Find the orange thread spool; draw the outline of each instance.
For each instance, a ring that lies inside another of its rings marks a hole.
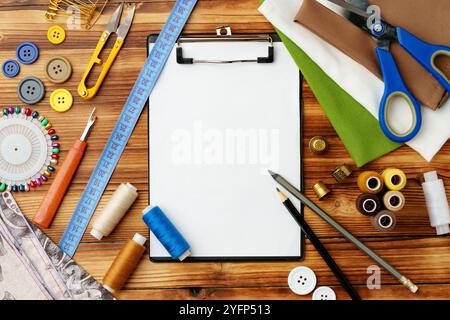
[[[357,182],[358,187],[359,187],[362,192],[372,194],[376,194],[380,192],[383,188],[384,186],[384,182],[381,176],[381,175],[374,171],[363,171],[359,176]]]
[[[145,246],[146,238],[136,232],[132,240],[128,240],[126,244],[122,248],[116,257],[106,273],[103,280],[103,286],[112,293],[114,293],[122,288],[137,266],[145,250]]]

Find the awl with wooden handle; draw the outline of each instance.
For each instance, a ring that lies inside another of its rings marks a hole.
[[[58,210],[68,188],[85,152],[87,145],[86,139],[96,119],[95,112],[95,107],[91,113],[83,133],[70,149],[65,159],[47,193],[33,219],[33,222],[40,227],[44,228],[48,228],[52,222]]]

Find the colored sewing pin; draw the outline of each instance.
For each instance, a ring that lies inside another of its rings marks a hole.
[[[63,163],[39,208],[33,220],[35,224],[43,228],[48,228],[50,225],[62,201],[72,179],[80,163],[87,146],[86,140],[91,128],[95,122],[96,118],[95,113],[95,107],[91,113],[83,133],[78,141],[76,141],[69,151]],[[51,166],[47,167],[50,171]]]

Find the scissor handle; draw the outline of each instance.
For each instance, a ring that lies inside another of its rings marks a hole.
[[[393,56],[390,51],[382,48],[377,48],[377,53],[385,85],[384,93],[380,104],[379,113],[379,120],[380,126],[385,135],[392,141],[402,143],[407,142],[414,138],[418,133],[421,127],[422,123],[421,107],[419,103],[409,91],[403,81]],[[405,133],[397,133],[392,127],[389,122],[388,116],[392,101],[394,97],[399,97],[405,100],[408,104],[410,108],[413,120],[410,129]]]
[[[443,71],[439,70],[435,63],[435,59],[439,56],[444,55],[450,57],[450,47],[430,44],[416,37],[401,27],[397,27],[398,40],[401,46],[422,65],[425,69],[429,71],[448,92],[450,92],[450,79]]]
[[[84,99],[89,100],[93,98],[97,93],[107,74],[119,52],[123,44],[124,39],[118,37],[115,42],[113,47],[106,61],[102,61],[99,57],[101,52],[107,41],[111,33],[105,31],[100,38],[94,51],[92,55],[88,65],[82,78],[78,86],[77,90],[79,95]],[[90,74],[95,64],[102,65],[101,71],[94,86],[90,88],[87,88],[86,81]]]

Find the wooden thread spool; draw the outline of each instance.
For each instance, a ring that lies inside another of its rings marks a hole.
[[[132,239],[127,242],[116,257],[103,278],[103,286],[112,293],[114,293],[121,289],[137,266],[145,250],[144,245],[147,239],[138,233],[136,233]]]
[[[357,184],[361,191],[365,193],[372,194],[376,194],[380,192],[383,188],[384,184],[383,179],[379,173],[372,171],[363,171],[358,177]]]
[[[111,198],[105,206],[99,216],[94,220],[91,232],[91,235],[100,241],[105,236],[109,235],[117,225],[132,205],[138,196],[137,189],[130,182],[125,184],[121,184],[113,194]]]

